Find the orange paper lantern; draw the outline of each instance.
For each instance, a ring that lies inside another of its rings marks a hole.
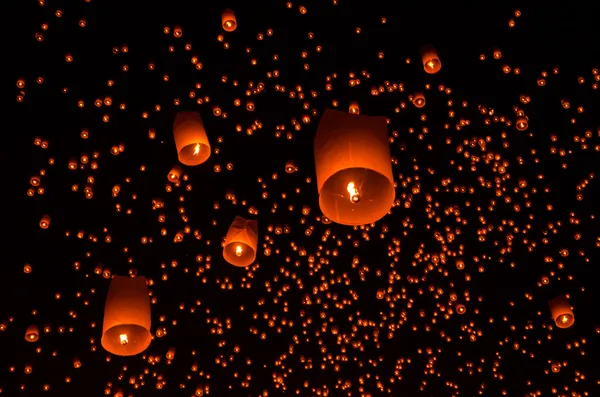
[[[574,321],[574,316],[567,299],[564,294],[549,301],[549,305],[553,320],[554,320],[557,327],[562,328],[568,328],[573,325]]]
[[[257,220],[247,220],[241,217],[237,216],[230,226],[225,239],[223,254],[224,259],[229,263],[235,266],[241,267],[245,267],[252,264],[256,257],[256,252],[258,240]]]
[[[354,114],[360,114],[360,109],[358,103],[359,102],[354,101],[352,102],[350,102],[349,109],[349,113]]]
[[[423,94],[419,92],[419,93],[414,94],[412,101],[415,107],[420,108],[424,107],[426,103],[426,102],[425,98]]]
[[[144,351],[150,344],[152,338],[150,333],[151,319],[151,313],[150,302],[145,277],[137,277],[115,276],[111,282],[105,306],[102,338],[101,343],[105,350],[116,355],[125,356],[135,355]]]
[[[25,340],[29,342],[35,342],[39,340],[39,330],[37,326],[36,325],[32,325],[27,328],[25,336]]]
[[[231,9],[227,9],[222,12],[222,26],[224,30],[228,32],[232,32],[236,29],[237,25],[237,23],[234,11],[231,10]]]
[[[394,203],[395,193],[386,121],[385,117],[377,117],[361,115],[351,115],[345,112],[327,109],[319,124],[314,143],[315,164],[320,208],[325,217],[336,223],[353,226],[373,223],[385,216]]]
[[[422,60],[424,69],[426,73],[433,74],[437,73],[441,68],[442,65],[435,49],[431,46],[426,46],[421,50],[422,56]]]
[[[197,112],[179,112],[174,120],[173,131],[179,160],[183,165],[193,166],[202,164],[210,157],[211,149],[207,135],[205,131],[201,117]]]

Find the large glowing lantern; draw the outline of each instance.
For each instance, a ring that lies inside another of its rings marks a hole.
[[[152,338],[150,333],[151,319],[151,311],[148,291],[145,277],[137,277],[115,276],[111,282],[106,300],[101,343],[105,350],[116,355],[129,356],[141,353],[149,346]]]
[[[549,301],[549,305],[553,320],[554,320],[557,327],[562,328],[567,328],[573,325],[574,321],[574,316],[567,299],[563,294]]]
[[[234,31],[237,27],[237,23],[234,11],[230,9],[225,9],[222,13],[222,26],[225,31],[230,32]]]
[[[177,114],[174,123],[173,130],[176,147],[177,148],[179,161],[184,165],[193,166],[201,164],[209,158],[211,153],[211,149],[207,135],[205,131],[201,117],[197,112],[181,112]]]
[[[256,257],[256,252],[258,240],[257,220],[247,220],[241,217],[237,216],[230,226],[225,239],[223,252],[223,256],[226,261],[234,266],[245,267],[252,264]]]
[[[315,164],[320,208],[325,217],[336,223],[347,225],[361,225],[375,222],[385,216],[394,203],[395,195],[386,119],[382,117],[358,115],[327,109],[319,123],[314,143]]]
[[[421,49],[423,67],[426,73],[433,74],[437,73],[441,68],[442,65],[440,60],[435,49],[431,46],[426,46]]]

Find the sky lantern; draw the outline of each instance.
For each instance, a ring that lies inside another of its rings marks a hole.
[[[189,166],[195,166],[204,163],[210,157],[211,151],[210,145],[200,114],[196,112],[179,112],[175,119],[173,127],[173,132],[179,160],[182,164]]]
[[[47,215],[43,215],[41,219],[39,224],[41,229],[47,229],[49,228],[51,219],[49,215],[45,214]]]
[[[27,328],[25,335],[25,340],[29,342],[34,342],[38,341],[39,337],[39,330],[37,326],[36,325],[32,325]]]
[[[183,172],[183,171],[180,166],[176,165],[172,167],[172,168],[169,172],[168,176],[167,176],[169,181],[175,183],[179,182],[181,176]]]
[[[145,277],[115,276],[111,282],[106,300],[101,343],[105,350],[116,355],[129,356],[141,353],[149,346],[152,338],[150,333],[151,319],[151,312],[149,296]]]
[[[258,240],[257,220],[247,220],[241,217],[237,216],[230,226],[225,239],[223,252],[223,256],[226,261],[234,266],[245,267],[252,264],[256,257],[256,252]]]
[[[575,319],[567,298],[563,294],[549,301],[549,305],[553,320],[554,320],[557,327],[562,328],[568,328],[573,325]]]
[[[232,32],[236,29],[237,25],[237,23],[234,11],[230,9],[225,9],[222,13],[221,20],[222,18],[222,26],[224,30],[228,32]]]
[[[360,114],[360,110],[359,105],[357,101],[351,101],[349,107],[349,113],[354,114]]]
[[[358,115],[327,109],[319,123],[314,143],[315,164],[320,208],[325,217],[336,223],[354,226],[375,222],[385,216],[392,206],[395,198],[395,194],[386,121],[385,117]]]
[[[433,74],[438,73],[442,65],[436,51],[432,46],[428,45],[421,49],[423,66],[426,73]]]
[[[415,94],[414,95],[412,101],[415,107],[420,108],[424,107],[426,103],[425,97],[424,97],[423,93],[419,92]]]

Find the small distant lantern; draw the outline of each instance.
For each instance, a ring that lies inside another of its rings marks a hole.
[[[167,351],[166,356],[166,358],[169,360],[173,360],[175,356],[176,350],[175,348],[171,348]]]
[[[113,354],[123,356],[129,356],[141,353],[149,346],[152,338],[150,331],[151,321],[151,312],[149,296],[145,277],[139,277],[115,276],[111,282],[106,300],[101,343],[104,349]]]
[[[39,330],[37,326],[36,325],[32,325],[27,328],[25,335],[25,340],[29,342],[35,342],[39,340]]]
[[[230,226],[225,239],[223,254],[224,259],[229,263],[235,266],[241,267],[245,267],[252,264],[255,260],[258,240],[257,220],[247,220],[241,217],[237,216]]]
[[[168,180],[173,183],[175,183],[179,182],[181,176],[183,171],[182,170],[178,165],[175,165],[171,170],[168,175]]]
[[[458,303],[460,304],[456,304],[455,309],[456,307],[456,312],[460,315],[465,314],[466,312],[466,308],[464,304]]]
[[[557,327],[562,328],[568,328],[573,325],[574,321],[574,316],[568,301],[564,294],[549,301],[549,305],[553,320],[554,320]]]
[[[525,131],[528,127],[528,119],[526,116],[522,115],[521,116],[517,116],[516,123],[515,121],[515,126],[518,131]]]
[[[358,103],[359,102],[354,101],[350,103],[349,108],[349,113],[352,114],[356,114],[356,115],[360,114],[360,109]]]
[[[395,195],[386,118],[360,115],[350,115],[344,112],[327,109],[321,119],[315,137],[314,148],[319,204],[324,217],[336,223],[353,226],[373,223],[385,216],[394,203]]]
[[[224,30],[228,32],[232,32],[236,29],[237,25],[237,23],[234,11],[230,9],[225,9],[222,13],[222,26]]]
[[[49,228],[51,219],[49,215],[44,215],[41,219],[39,224],[40,228],[44,229],[48,229]]]
[[[412,101],[415,107],[420,108],[424,107],[426,103],[425,97],[424,97],[423,93],[419,92],[419,93],[414,94]]]
[[[426,73],[431,74],[435,74],[440,70],[442,65],[436,51],[433,47],[428,45],[423,48],[421,52],[422,54],[422,60],[424,69]]]
[[[294,161],[290,160],[286,162],[285,169],[286,173],[290,174],[296,172],[298,169],[295,164]]]
[[[204,163],[210,157],[211,151],[210,145],[200,114],[196,112],[179,112],[174,120],[173,131],[176,146],[178,153],[178,158],[181,163],[188,166],[195,166]]]

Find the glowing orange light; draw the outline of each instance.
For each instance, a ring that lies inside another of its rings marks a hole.
[[[128,344],[128,339],[127,334],[120,334],[119,336],[121,345],[125,345]]]
[[[241,245],[237,245],[235,249],[235,255],[239,257],[242,255],[243,251],[243,249]]]
[[[194,149],[193,155],[196,156],[199,154],[200,150],[200,145],[201,144],[197,143]]]
[[[360,194],[357,187],[356,187],[354,182],[352,181],[350,182],[349,182],[347,186],[347,190],[350,195],[350,201],[353,203],[358,203],[360,200]]]

